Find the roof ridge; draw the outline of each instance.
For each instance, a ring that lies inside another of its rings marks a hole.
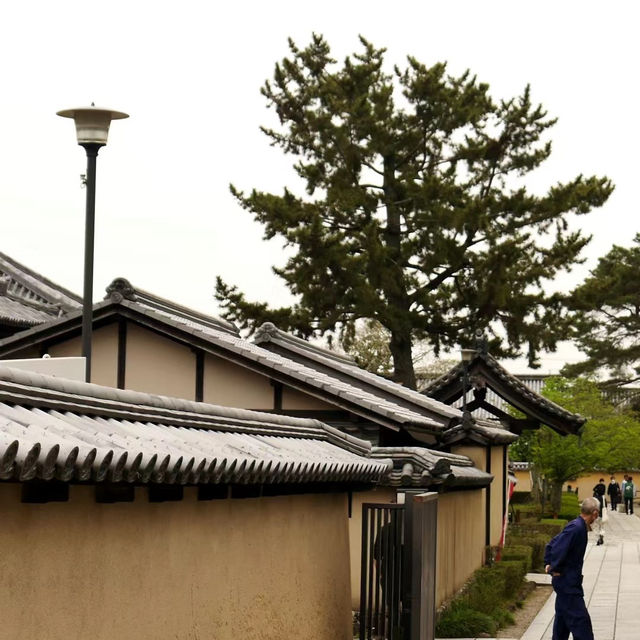
[[[347,354],[341,354],[325,347],[315,345],[304,339],[293,335],[280,329],[272,322],[264,322],[256,331],[254,335],[254,343],[268,342],[278,338],[284,341],[300,347],[301,349],[315,353],[322,356],[352,365],[357,366],[355,359]]]
[[[186,319],[193,319],[206,325],[239,335],[239,331],[235,325],[227,320],[198,311],[131,285],[129,280],[123,277],[117,277],[106,288],[105,300],[110,298],[117,302],[125,299],[142,302],[153,308],[182,316]]]

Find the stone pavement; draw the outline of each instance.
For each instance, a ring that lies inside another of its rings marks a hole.
[[[604,529],[605,545],[595,546],[596,537],[594,533],[589,533],[590,539],[585,556],[584,571],[584,581],[585,599],[593,624],[595,640],[638,640],[640,636],[640,521],[638,517],[609,511],[609,519]],[[520,640],[550,640],[552,636],[555,596],[552,595]]]

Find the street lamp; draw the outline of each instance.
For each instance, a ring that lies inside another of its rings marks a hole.
[[[86,212],[85,237],[83,311],[82,322],[82,353],[86,363],[85,379],[88,383],[91,378],[92,307],[93,293],[94,234],[95,210],[96,160],[100,147],[106,145],[111,120],[127,118],[128,114],[108,109],[98,108],[93,103],[89,106],[58,111],[57,115],[68,118],[72,118],[75,122],[78,145],[85,147],[87,159],[86,188]]]

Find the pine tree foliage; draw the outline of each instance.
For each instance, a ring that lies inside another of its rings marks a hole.
[[[640,234],[637,234],[631,247],[614,246],[609,253],[602,257],[588,278],[572,293],[572,302],[575,313],[572,327],[574,340],[587,357],[585,361],[565,367],[567,375],[601,372],[608,376],[606,384],[614,386],[628,383],[640,379],[640,278]]]
[[[273,310],[264,303],[249,302],[237,288],[217,279],[216,295],[225,317],[249,329],[268,319],[303,336],[335,330],[352,333],[358,318],[374,319],[389,330],[395,380],[415,388],[411,351],[414,341],[427,340],[436,351],[458,344],[477,329],[494,331],[493,353],[513,356],[525,347],[532,362],[541,349],[553,349],[562,328],[562,296],[545,293],[542,283],[575,263],[589,238],[568,228],[568,214],[585,214],[606,201],[613,187],[606,178],[579,176],[565,184],[555,184],[542,196],[529,193],[522,179],[551,155],[551,145],[544,137],[555,121],[532,100],[529,86],[518,97],[494,102],[486,85],[467,72],[457,77],[448,74],[444,63],[427,66],[410,56],[404,68],[385,69],[384,51],[361,38],[361,50],[337,64],[322,36],[315,35],[305,49],[289,41],[290,55],[275,66],[274,78],[263,86],[262,93],[279,118],[279,127],[262,129],[273,144],[295,159],[294,169],[307,188],[303,196],[286,188],[279,194],[230,188],[240,204],[264,226],[265,239],[279,237],[296,250],[283,267],[273,268],[298,300],[292,307]]]

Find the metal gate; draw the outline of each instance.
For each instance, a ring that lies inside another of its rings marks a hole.
[[[360,612],[360,640],[401,640],[403,636],[401,630],[403,570],[403,557],[405,510],[404,505],[396,504],[380,504],[364,503],[362,515],[362,546]]]
[[[360,607],[360,640],[433,640],[435,628],[435,581],[437,510],[437,493],[410,494],[406,493],[406,504],[363,504]]]

